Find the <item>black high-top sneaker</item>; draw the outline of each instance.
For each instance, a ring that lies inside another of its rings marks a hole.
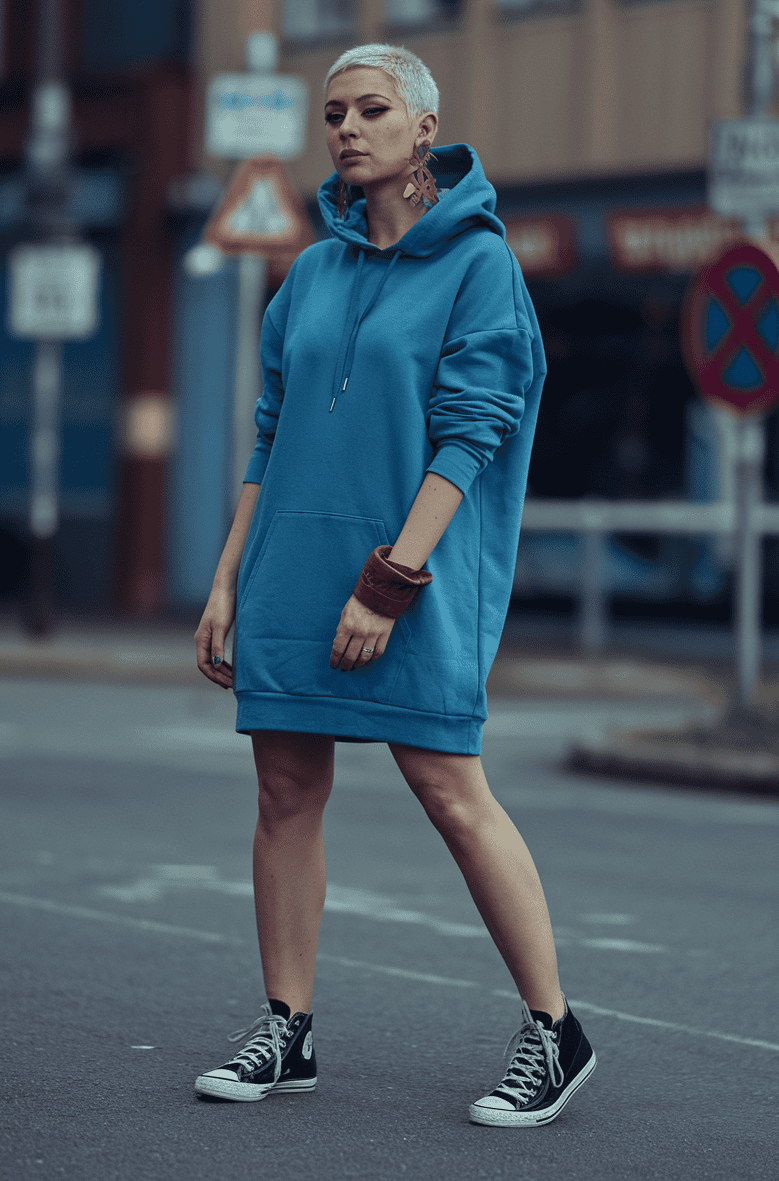
[[[550,1014],[540,1011],[531,1011],[523,1000],[522,1007],[523,1023],[506,1048],[509,1063],[503,1080],[491,1093],[469,1107],[470,1120],[477,1123],[500,1126],[535,1126],[551,1122],[596,1067],[596,1057],[577,1020],[567,1006],[564,1018],[553,1024]]]
[[[299,1012],[286,1019],[272,1013],[270,1004],[266,1003],[259,1018],[247,1029],[231,1034],[228,1040],[236,1042],[248,1039],[240,1051],[222,1067],[203,1074],[196,1079],[195,1090],[199,1094],[231,1100],[248,1102],[261,1100],[271,1092],[300,1092],[313,1090],[317,1080],[312,1030],[312,1014]]]

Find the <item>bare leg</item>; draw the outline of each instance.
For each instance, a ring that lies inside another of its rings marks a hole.
[[[548,910],[538,873],[525,843],[503,808],[492,797],[478,756],[453,755],[396,744],[388,744],[398,766],[456,860],[477,907],[522,996],[530,1008],[545,1011],[556,1021],[565,1014],[565,1004],[559,984],[555,949]]]
[[[332,787],[334,770],[334,740],[330,736],[255,730],[252,739],[259,786],[259,815],[254,844],[254,887],[258,934],[267,996],[287,1002],[292,1013],[311,1011],[318,936],[326,889],[324,847],[322,827],[323,812]]]

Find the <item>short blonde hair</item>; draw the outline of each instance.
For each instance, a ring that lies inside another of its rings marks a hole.
[[[429,112],[437,114],[439,106],[439,92],[431,73],[420,58],[404,47],[381,44],[369,44],[355,47],[343,53],[331,67],[325,79],[324,92],[334,76],[350,68],[364,67],[381,69],[394,80],[399,94],[406,104],[410,116],[420,116]]]

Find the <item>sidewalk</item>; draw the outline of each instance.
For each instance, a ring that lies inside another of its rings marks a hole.
[[[57,679],[78,682],[102,682],[209,687],[195,664],[194,627],[85,622],[66,622],[48,639],[29,638],[13,620],[0,620],[0,677],[11,678]],[[614,653],[590,660],[571,652],[544,652],[508,632],[496,659],[488,681],[488,692],[495,695],[522,698],[678,701],[691,699],[718,704],[725,701],[727,667],[719,660],[710,667],[663,661],[651,656]]]
[[[543,641],[508,627],[487,683],[488,695],[528,702],[543,700],[570,701],[700,703],[726,708],[733,663],[719,655],[707,659],[687,654],[677,661],[633,651],[614,651],[588,659],[554,642],[543,648]],[[0,620],[0,679],[66,680],[72,682],[172,686],[208,691],[212,688],[196,667],[193,627],[82,622],[66,622],[50,639],[29,639],[14,621]],[[569,752],[567,763],[571,770],[625,780],[768,793],[779,799],[779,757],[764,744],[729,744],[727,732],[716,726],[708,731],[704,743],[690,734],[627,733],[614,730],[602,738],[578,742]],[[768,660],[754,700],[772,724],[771,710],[779,710],[779,664]]]

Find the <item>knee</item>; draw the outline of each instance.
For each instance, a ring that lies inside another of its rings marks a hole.
[[[278,768],[258,770],[259,812],[261,822],[267,827],[273,827],[299,819],[320,819],[329,796],[330,784],[320,778],[301,773],[292,768],[286,769]]]
[[[420,802],[429,818],[436,828],[446,839],[455,840],[464,838],[474,825],[474,809],[468,793],[457,780],[446,776],[425,775],[413,780],[409,785]]]

